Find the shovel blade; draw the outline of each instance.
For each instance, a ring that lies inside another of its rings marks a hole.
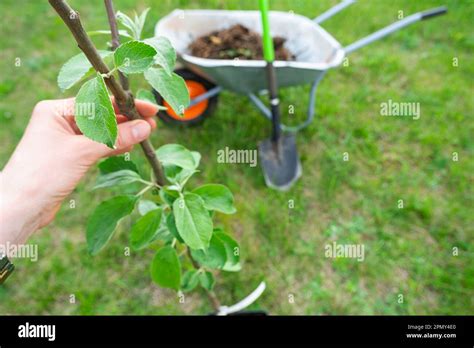
[[[301,166],[296,146],[296,143],[294,135],[282,135],[276,143],[270,139],[266,139],[259,144],[259,154],[260,160],[263,170],[265,181],[267,186],[276,189],[284,191],[288,190],[295,181],[301,176],[302,172]]]

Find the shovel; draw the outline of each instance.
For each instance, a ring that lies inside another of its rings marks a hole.
[[[275,56],[273,42],[270,31],[270,27],[268,15],[269,7],[269,0],[259,0],[262,20],[263,32],[263,48],[264,58],[267,64],[266,66],[272,118],[272,137],[259,143],[259,155],[264,175],[265,181],[267,186],[275,189],[286,190],[301,176],[301,166],[297,151],[295,137],[291,134],[282,134],[280,124],[280,113],[277,82],[275,69],[273,64]]]

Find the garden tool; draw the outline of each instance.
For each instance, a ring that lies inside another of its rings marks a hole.
[[[264,174],[265,182],[269,187],[281,190],[287,190],[301,175],[301,166],[296,146],[295,136],[292,134],[282,134],[280,120],[280,102],[278,96],[278,89],[275,68],[273,64],[275,55],[272,37],[270,31],[270,26],[268,14],[269,4],[269,0],[259,0],[263,30],[263,48],[264,58],[266,62],[266,71],[268,83],[272,121],[272,137],[259,143],[259,155]]]

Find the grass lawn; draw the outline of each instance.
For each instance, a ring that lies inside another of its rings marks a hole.
[[[170,127],[161,123],[151,139],[155,146],[175,142],[202,153],[202,173],[193,178],[191,185],[212,182],[227,184],[235,194],[238,213],[228,216],[218,215],[219,223],[241,243],[243,270],[239,273],[220,274],[215,290],[223,304],[231,304],[245,296],[265,279],[268,288],[253,308],[263,308],[273,314],[472,314],[474,310],[473,152],[474,68],[472,57],[474,46],[474,2],[470,0],[374,0],[357,2],[322,25],[344,46],[396,20],[400,10],[406,15],[445,4],[449,9],[449,15],[416,24],[350,55],[348,65],[329,72],[320,85],[317,97],[317,112],[314,122],[296,137],[305,174],[290,191],[283,193],[266,189],[260,167],[217,163],[217,151],[226,147],[237,149],[255,149],[258,142],[268,136],[270,127],[246,98],[223,92],[216,113],[201,126],[188,129]],[[151,282],[148,271],[153,251],[137,252],[127,257],[122,254],[128,243],[129,221],[124,221],[106,250],[93,258],[86,253],[85,223],[94,206],[112,193],[91,191],[97,172],[94,168],[70,197],[77,204],[73,210],[66,200],[53,224],[36,234],[30,241],[39,245],[39,261],[18,260],[16,273],[0,289],[0,314],[204,314],[211,311],[204,293],[198,291],[186,297],[185,303],[180,303],[174,292],[158,288]],[[68,30],[45,1],[1,0],[0,7],[2,16],[0,42],[0,167],[4,166],[21,137],[34,106],[40,100],[74,96],[78,87],[62,94],[56,84],[57,71],[66,60],[79,52]],[[176,8],[255,9],[256,1],[116,0],[115,7],[124,12],[152,7],[145,33],[150,37],[159,18]],[[102,1],[69,1],[80,12],[87,30],[107,29],[107,21]],[[295,123],[305,118],[308,101],[309,85],[282,90],[283,107],[294,106],[295,116],[284,115],[285,121]],[[273,8],[314,17],[339,1],[272,0]],[[380,116],[380,104],[389,100],[421,103],[421,118]],[[326,258],[324,246],[333,242],[365,245],[365,260]],[[131,157],[145,169],[146,165],[137,147]],[[106,37],[95,40],[99,47],[105,47]],[[141,81],[131,79],[133,87],[145,87]],[[398,209],[399,200],[404,200],[404,209]],[[70,304],[70,295],[75,295],[76,303]],[[21,59],[21,67],[14,66],[17,58]],[[453,257],[453,248],[458,248],[459,254]],[[457,153],[459,160],[453,162],[453,153]],[[289,208],[289,200],[294,200],[294,208]],[[458,66],[453,66],[453,58],[457,58]],[[342,160],[347,151],[349,161]]]

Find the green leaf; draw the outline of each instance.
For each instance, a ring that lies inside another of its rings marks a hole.
[[[124,156],[114,156],[108,158],[101,162],[100,162],[98,166],[101,174],[106,174],[122,170],[130,170],[139,173],[139,171],[135,163],[130,160],[126,160]]]
[[[179,199],[179,192],[177,191],[171,190],[166,187],[164,187],[160,190],[159,194],[161,198],[163,201],[164,202],[169,205],[172,206],[174,202],[178,197]]]
[[[169,76],[163,68],[150,68],[144,72],[145,78],[152,87],[158,92],[177,114],[182,115],[185,109],[189,106],[190,100],[188,90],[184,81],[180,76],[174,73]]]
[[[201,157],[200,153],[195,151],[189,152],[193,158],[194,164],[194,169],[184,169],[178,166],[172,165],[168,165],[164,166],[165,175],[168,181],[175,184],[180,184],[178,185],[183,186],[189,179],[192,175],[198,172],[197,168],[199,164]]]
[[[142,100],[147,102],[152,103],[156,105],[156,100],[154,97],[153,93],[148,90],[142,89],[141,89],[137,91],[136,95],[136,99]]]
[[[207,249],[212,235],[212,220],[204,206],[204,203],[199,196],[191,193],[185,193],[183,197],[176,199],[173,205],[173,211],[176,223],[177,230],[184,241],[191,249]]]
[[[154,57],[156,54],[156,50],[151,46],[139,41],[128,41],[117,48],[114,55],[115,66],[121,71],[128,74],[141,73],[148,69],[152,65]]]
[[[93,189],[103,188],[107,187],[124,185],[133,183],[134,182],[141,181],[142,179],[139,174],[134,171],[130,170],[120,170],[118,171],[102,175],[98,177],[96,184]]]
[[[86,233],[87,243],[89,252],[93,255],[97,254],[108,242],[110,240],[117,225],[122,218],[130,214],[133,210],[137,197],[129,195],[122,196],[117,196],[99,204],[89,219],[87,224]]]
[[[181,290],[184,292],[188,292],[193,290],[199,283],[199,274],[197,270],[191,270],[186,272],[183,276],[181,283]]]
[[[63,92],[73,86],[93,70],[92,66],[87,58],[84,54],[85,53],[81,53],[69,59],[62,67],[58,75],[57,80],[58,85]],[[109,56],[114,52],[111,51],[99,50],[98,52],[100,56],[104,59]]]
[[[169,166],[164,166],[165,174],[166,177],[169,182],[183,186],[192,175],[198,172],[197,170],[191,169],[184,169],[177,166],[171,165],[167,165]]]
[[[225,265],[227,256],[225,247],[223,243],[220,239],[213,235],[210,241],[209,247],[206,251],[198,250],[192,250],[191,253],[193,258],[201,265],[207,268],[217,269],[221,269]]]
[[[197,194],[203,199],[206,209],[219,211],[226,214],[232,214],[236,212],[234,205],[234,198],[232,193],[226,186],[218,184],[208,184],[199,187],[193,190],[193,193]]]
[[[194,167],[197,168],[199,167],[200,162],[201,158],[201,154],[199,152],[195,151],[191,151],[192,157],[193,155],[194,163]]]
[[[85,136],[97,142],[102,143],[113,149],[118,133],[115,113],[107,91],[103,77],[98,73],[96,78],[88,81],[82,85],[76,97],[75,104],[75,118],[77,126]]]
[[[215,229],[213,235],[217,238],[223,243],[226,253],[226,261],[221,270],[232,272],[236,272],[241,270],[240,259],[240,249],[238,244],[235,240],[225,233],[218,229]]]
[[[178,144],[167,144],[160,147],[156,152],[157,157],[161,161],[164,166],[174,165],[186,169],[195,169],[195,161],[192,153],[183,146]]]
[[[156,100],[152,92],[148,90],[141,89],[137,91],[136,98],[137,99],[144,101],[146,101],[155,105],[158,106],[158,110],[167,110],[167,107],[162,106],[157,104],[156,101]]]
[[[135,25],[138,36],[137,40],[138,39],[140,39],[141,35],[146,19],[148,13],[150,9],[151,8],[146,8],[138,17],[136,13],[135,14]]]
[[[166,216],[166,225],[169,231],[173,236],[175,238],[179,241],[179,242],[184,243],[184,242],[179,233],[177,229],[175,219],[173,213],[168,213]]]
[[[93,31],[89,31],[86,33],[90,36],[101,35],[111,35],[111,31],[109,30],[97,30]],[[127,37],[128,38],[132,38],[132,36],[125,30],[118,30],[118,34],[121,36]],[[111,50],[110,53],[113,53]]]
[[[199,278],[200,284],[203,288],[209,290],[207,291],[211,291],[213,288],[215,284],[215,280],[213,275],[211,272],[205,271],[207,272],[201,273],[199,274]]]
[[[156,38],[145,39],[144,42],[154,47],[157,53],[154,59],[154,63],[160,65],[170,77],[172,73],[176,62],[176,53],[171,43],[167,38],[163,37],[154,37]]]
[[[162,214],[162,209],[161,208],[152,210],[147,213],[139,219],[137,221],[132,227],[130,237],[130,244],[133,250],[138,250],[142,249],[147,246],[152,242],[154,238],[157,233],[160,226]]]
[[[155,202],[148,200],[143,199],[139,201],[138,206],[138,210],[139,214],[143,216],[144,215],[148,213],[148,212],[159,208],[159,207]]]
[[[176,251],[173,247],[169,246],[165,246],[159,250],[155,255],[152,261],[150,270],[151,274],[152,280],[159,285],[166,288],[171,288],[177,290],[179,290],[181,283],[181,265]]]
[[[130,17],[123,13],[119,11],[117,11],[116,16],[117,20],[123,25],[130,30],[134,39],[137,40],[141,39],[140,38],[140,34],[142,33],[137,32],[137,29],[135,23]]]

